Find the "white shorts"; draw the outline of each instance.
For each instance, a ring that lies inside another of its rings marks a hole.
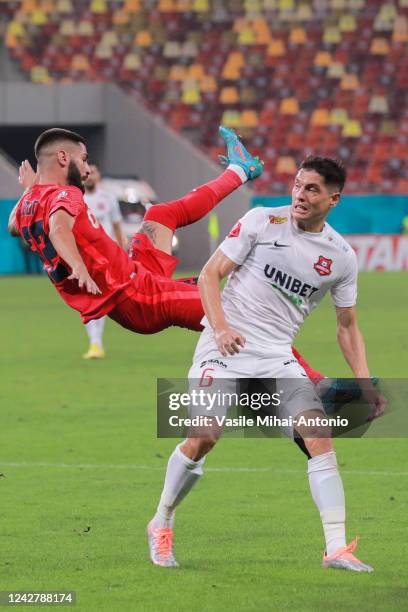
[[[279,393],[280,404],[276,409],[276,414],[281,419],[294,419],[304,412],[311,410],[317,410],[325,414],[324,408],[312,382],[293,355],[290,347],[277,347],[277,353],[260,356],[255,355],[242,348],[240,352],[232,356],[223,357],[216,346],[212,330],[206,327],[200,338],[188,376],[190,392],[202,390],[214,394],[218,393],[222,400],[216,406],[217,414],[222,415],[226,414],[229,408],[236,405],[234,399],[241,389],[238,379],[263,379],[264,390],[272,394]],[[192,415],[208,415],[208,406],[203,405],[194,408]],[[293,427],[283,429],[286,435],[293,435]],[[230,395],[231,401],[227,403]]]

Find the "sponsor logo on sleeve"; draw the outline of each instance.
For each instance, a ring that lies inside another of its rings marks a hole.
[[[273,224],[282,224],[286,222],[287,222],[288,218],[287,216],[281,216],[283,217],[272,215],[270,215],[269,218],[270,223]]]
[[[58,200],[65,198],[68,198],[68,192],[64,190],[60,192],[59,193],[57,197],[57,201]]]
[[[331,266],[333,262],[332,260],[323,256],[319,256],[318,260],[313,266],[316,272],[321,276],[326,276],[330,274],[331,274]]]
[[[237,237],[239,236],[241,228],[241,222],[238,222],[230,232],[228,235],[228,237],[232,238]]]

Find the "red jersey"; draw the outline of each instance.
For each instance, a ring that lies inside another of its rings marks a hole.
[[[32,251],[36,251],[43,261],[45,270],[61,296],[70,307],[79,311],[84,322],[100,317],[108,313],[121,302],[135,293],[135,288],[132,279],[135,275],[135,265],[132,260],[118,244],[108,236],[87,207],[80,189],[72,186],[60,186],[52,185],[36,185],[20,199],[16,212],[16,226],[21,236],[29,245]],[[90,275],[101,291],[101,295],[94,295],[78,287],[78,280],[67,280],[72,270],[58,255],[49,238],[49,217],[61,208],[76,219],[72,229],[78,249]]]

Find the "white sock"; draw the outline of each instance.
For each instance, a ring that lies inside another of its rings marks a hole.
[[[98,319],[94,319],[85,324],[86,330],[89,338],[90,344],[96,344],[102,348],[103,346],[103,335],[106,317],[105,316]]]
[[[234,164],[229,164],[227,167],[228,170],[231,170],[237,174],[243,183],[247,182],[248,179],[246,174],[244,170],[241,166]]]
[[[313,499],[320,513],[326,542],[326,551],[329,556],[333,554],[336,550],[346,545],[345,532],[345,502],[343,484],[338,469],[335,451],[332,451],[327,453],[313,457],[308,462],[308,472],[310,488]]]
[[[180,449],[181,443],[175,449],[169,459],[165,479],[164,486],[160,501],[155,515],[153,519],[153,523],[156,528],[173,527],[174,521],[175,510],[184,497],[188,494],[197,481],[203,474],[202,468],[205,458],[195,461],[188,458]]]

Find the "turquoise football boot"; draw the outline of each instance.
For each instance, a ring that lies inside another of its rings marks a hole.
[[[232,164],[239,166],[244,170],[248,180],[255,180],[263,171],[264,162],[257,157],[252,156],[243,145],[238,135],[231,129],[220,125],[219,130],[219,134],[226,144],[227,150],[227,156],[219,156],[220,161],[225,165]]]

